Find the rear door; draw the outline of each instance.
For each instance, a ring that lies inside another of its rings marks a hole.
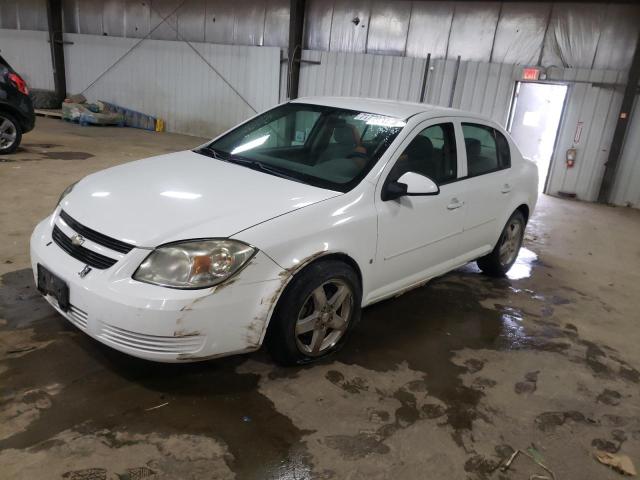
[[[467,200],[467,208],[465,213],[464,232],[461,239],[462,247],[470,261],[492,250],[501,232],[512,189],[510,153],[508,142],[502,133],[488,122],[465,118],[460,120],[457,126],[459,133],[464,141],[464,154],[466,165],[466,175],[460,182],[463,186]]]
[[[370,300],[377,299],[456,267],[463,252],[460,240],[465,218],[465,198],[464,186],[457,181],[462,165],[458,152],[465,146],[457,135],[453,118],[439,118],[423,122],[411,132],[397,150],[394,157],[386,168],[377,187],[375,201],[378,214],[378,246],[374,281]],[[383,201],[380,196],[385,183],[396,180],[408,170],[431,178],[440,187],[440,194],[433,196],[405,196],[395,200]]]

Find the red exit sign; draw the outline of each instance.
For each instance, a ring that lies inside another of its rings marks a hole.
[[[523,73],[522,76],[523,80],[538,80],[540,75],[540,71],[538,68],[528,67],[523,69]]]

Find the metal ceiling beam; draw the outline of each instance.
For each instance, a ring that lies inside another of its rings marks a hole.
[[[617,170],[627,130],[630,123],[633,106],[638,87],[638,83],[640,79],[640,33],[639,31],[635,44],[635,50],[628,76],[624,92],[622,103],[607,160],[605,164],[605,169],[600,188],[598,198],[598,202],[603,203],[608,203],[614,184]]]
[[[300,69],[302,52],[303,32],[306,0],[290,0],[289,34],[288,57],[288,98],[293,99],[298,97]]]
[[[66,96],[66,82],[64,52],[63,30],[62,15],[62,0],[47,0],[47,14],[49,41],[51,53],[54,81],[54,86],[57,100],[62,103]]]

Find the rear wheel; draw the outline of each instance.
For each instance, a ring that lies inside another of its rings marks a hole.
[[[21,141],[22,134],[20,126],[13,116],[3,112],[0,112],[0,155],[13,153],[19,145]]]
[[[285,365],[306,364],[325,357],[337,351],[345,342],[352,328],[359,318],[361,299],[360,287],[357,275],[349,266],[340,261],[328,260],[312,264],[294,277],[278,303],[272,319],[267,340],[267,345],[272,356],[278,363]]]
[[[523,214],[519,211],[515,211],[507,222],[493,251],[484,257],[477,260],[478,267],[486,274],[490,276],[499,277],[504,276],[514,264],[518,256],[522,243],[526,224]]]

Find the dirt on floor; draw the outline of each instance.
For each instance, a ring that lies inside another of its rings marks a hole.
[[[519,448],[552,470],[556,479],[614,479],[622,476],[593,459],[595,450],[626,454],[640,467],[640,328],[640,211],[542,197],[530,222],[523,251],[507,279],[489,279],[471,264],[399,297],[368,307],[344,350],[327,362],[300,368],[278,368],[265,352],[188,365],[153,364],[120,354],[87,337],[61,317],[37,294],[29,268],[28,239],[35,224],[52,210],[62,189],[90,172],[130,160],[197,146],[202,139],[128,129],[83,127],[40,117],[35,131],[25,136],[21,151],[0,161],[0,477],[14,479],[53,478],[74,479],[282,479],[528,479],[549,474],[523,454],[504,472],[498,467]]]

